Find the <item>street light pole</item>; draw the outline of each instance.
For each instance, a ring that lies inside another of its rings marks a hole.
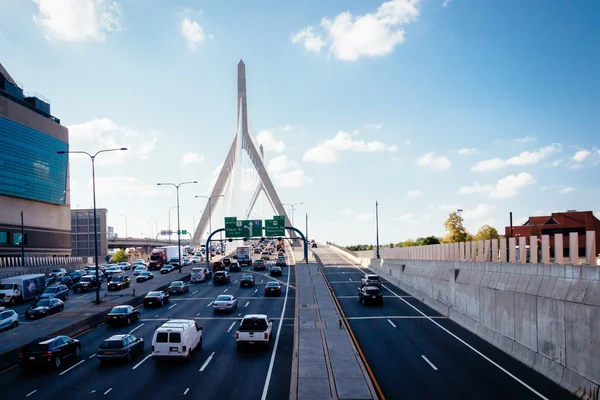
[[[177,224],[178,228],[177,233],[178,239],[179,269],[179,273],[181,273],[182,266],[181,243],[180,217],[179,194],[179,187],[186,184],[196,184],[198,181],[188,181],[177,184],[171,183],[157,183],[157,185],[168,185],[176,187],[177,203],[176,208],[177,206]]]
[[[379,235],[378,216],[378,203],[376,200],[376,258],[380,258],[379,239]]]
[[[125,217],[126,227],[126,239],[128,236],[128,227],[127,216],[123,214],[121,214],[121,216]]]
[[[97,216],[96,198],[95,175],[95,159],[99,154],[104,152],[119,151],[124,151],[129,150],[124,147],[123,148],[107,149],[101,150],[92,155],[90,153],[83,151],[58,151],[57,154],[85,154],[89,156],[91,160],[92,164],[93,197],[94,231],[94,250],[95,268],[95,272],[96,282],[98,282],[99,278],[98,251],[98,239]],[[100,305],[100,285],[96,285],[96,299],[95,303]]]
[[[22,262],[22,266],[25,266],[25,244],[24,221],[24,212],[25,211],[21,210],[21,252]]]
[[[301,205],[304,203],[302,202],[298,203],[284,203],[281,205],[288,205],[292,207],[291,209],[292,211],[292,219],[291,217],[292,226],[294,226],[294,216],[295,206],[297,205]]]

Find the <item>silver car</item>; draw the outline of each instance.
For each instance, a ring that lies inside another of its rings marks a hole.
[[[13,310],[3,310],[3,307],[0,307],[0,331],[6,330],[8,329],[15,328],[19,325],[18,318],[18,314]]]
[[[213,303],[213,312],[226,311],[233,311],[237,309],[238,303],[238,299],[231,295],[219,295]]]

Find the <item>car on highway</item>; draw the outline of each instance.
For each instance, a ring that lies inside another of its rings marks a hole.
[[[260,255],[261,253],[261,252],[260,248],[255,248],[254,250],[254,254],[256,254]]]
[[[245,345],[263,345],[266,349],[269,345],[272,331],[273,321],[272,319],[268,319],[267,315],[261,314],[248,314],[243,317],[235,335],[237,348],[240,349]]]
[[[111,360],[120,360],[131,361],[134,355],[138,355],[143,354],[144,348],[144,342],[143,338],[139,338],[130,334],[121,334],[117,335],[114,335],[104,340],[101,344],[96,355],[98,359],[101,363]]]
[[[201,348],[202,344],[203,328],[198,326],[196,320],[184,319],[176,319],[163,323],[154,333],[152,341],[152,358],[156,360],[173,360],[182,359],[191,360],[193,351],[197,348]]]
[[[276,296],[280,296],[281,294],[281,287],[280,283],[275,281],[270,281],[272,282],[268,282],[265,286],[265,293],[264,291],[265,296],[272,296],[270,295]]]
[[[199,256],[194,256],[190,257],[192,263],[194,264],[198,263],[202,261],[202,258]]]
[[[124,274],[120,274],[117,276],[118,275],[113,276],[113,277],[110,282],[107,286],[107,290],[120,290],[131,287],[131,280],[129,276]]]
[[[137,259],[133,262],[132,267],[135,266],[142,265],[148,267],[148,263],[145,260],[141,259]]]
[[[56,281],[56,277],[46,277],[45,279],[44,277],[45,285],[45,286],[49,286],[55,283]]]
[[[85,270],[75,270],[69,272],[69,276],[74,284],[78,282],[83,275],[84,277],[87,273],[87,271]]]
[[[364,286],[362,287],[358,287],[358,291],[359,301],[361,304],[366,305],[370,303],[374,304],[383,305],[383,297],[380,288],[376,286]]]
[[[148,267],[144,265],[136,265],[136,266],[133,273],[135,275],[133,276],[137,276],[141,273],[144,272],[148,272]]]
[[[150,291],[145,297],[143,302],[145,307],[162,306],[169,303],[170,298],[170,294],[165,291]]]
[[[283,274],[282,268],[279,266],[274,266],[270,268],[269,273],[270,276],[282,276]]]
[[[126,271],[131,270],[131,264],[127,262],[121,262],[117,265],[123,270]]]
[[[276,261],[275,265],[281,267],[286,267],[287,265],[286,259],[285,256],[281,256],[276,259]]]
[[[254,277],[251,275],[244,275],[240,280],[240,286],[241,288],[248,287],[254,287],[255,285]]]
[[[192,260],[189,258],[184,258],[183,262],[183,266],[187,266],[192,264]]]
[[[148,271],[144,271],[146,272],[141,272],[136,278],[136,282],[144,282],[146,281],[154,278],[153,273]]]
[[[199,283],[205,281],[209,279],[210,272],[209,272],[208,268],[204,267],[193,267],[191,271],[191,277],[190,279],[191,283]]]
[[[65,285],[57,284],[59,285],[48,286],[44,291],[37,299],[52,298],[57,298],[66,301],[69,296],[69,288]]]
[[[13,310],[7,310],[5,309],[0,311],[0,332],[5,330],[17,328],[19,324],[18,319],[18,314]]]
[[[241,268],[238,262],[231,262],[229,266],[229,272],[240,272],[241,270]]]
[[[230,258],[223,258],[223,260],[222,261],[225,267],[229,267],[229,266],[231,263],[232,262]]]
[[[111,266],[104,270],[104,273],[108,281],[110,281],[113,275],[118,274],[123,272],[123,270],[118,266]]]
[[[109,326],[121,324],[125,324],[129,325],[132,322],[140,318],[140,312],[131,305],[123,305],[121,306],[117,306],[112,309],[106,317],[106,321]]]
[[[212,270],[213,272],[222,271],[226,270],[225,269],[225,265],[220,261],[216,261],[213,263]]]
[[[47,316],[53,314],[63,311],[64,307],[64,303],[62,300],[55,298],[43,298],[45,299],[40,299],[26,310],[24,315],[26,319],[30,320],[42,318]]]
[[[174,266],[170,264],[167,264],[163,266],[160,271],[161,274],[166,274],[171,272],[175,270],[175,268]]]
[[[189,284],[185,282],[181,281],[175,281],[170,284],[168,288],[168,292],[171,294],[182,294],[189,291]]]
[[[379,288],[381,288],[382,282],[381,284],[381,280],[379,276],[375,274],[365,274],[361,279],[361,285],[364,286],[375,286]]]
[[[261,260],[256,260],[254,263],[253,268],[255,271],[264,270],[262,271],[266,270],[266,264],[264,260],[260,259]]]
[[[49,274],[49,276],[53,277],[57,277],[67,275],[67,272],[65,268],[54,268]]]
[[[214,300],[213,305],[213,312],[226,311],[230,311],[232,312],[236,310],[238,306],[238,299],[231,295],[220,295]]]
[[[78,358],[81,354],[81,344],[79,340],[66,336],[45,336],[37,339],[25,345],[18,357],[18,363],[24,369],[48,366],[58,369],[62,364],[63,360],[73,357]]]
[[[270,260],[270,257],[271,253],[267,251],[264,251],[261,255],[261,259],[266,261]]]
[[[83,291],[88,292],[102,286],[102,280],[96,280],[95,275],[86,275],[81,277],[79,281],[73,285],[73,292],[76,293]]]
[[[94,267],[90,267],[88,270],[87,275],[96,275],[96,268]],[[105,277],[104,273],[102,270],[98,269],[98,277],[102,282]]]
[[[312,243],[311,248],[317,248],[317,243]]]
[[[67,286],[70,290],[74,284],[73,281],[69,275],[65,275],[63,276],[56,277],[54,283],[55,285],[60,284]]]
[[[214,274],[213,279],[213,283],[214,285],[221,284],[229,284],[230,282],[230,276],[228,272],[224,271],[219,271]]]

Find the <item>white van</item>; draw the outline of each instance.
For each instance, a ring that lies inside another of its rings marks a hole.
[[[199,327],[195,320],[185,319],[175,319],[167,322],[162,325],[155,331],[152,342],[152,358],[156,360],[191,359],[193,350],[202,347],[202,336],[203,328]]]
[[[202,282],[208,279],[209,273],[208,268],[204,267],[193,267],[191,271],[191,283],[197,283]]]

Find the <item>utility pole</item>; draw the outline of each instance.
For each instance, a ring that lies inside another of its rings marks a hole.
[[[378,217],[378,203],[376,200],[376,258],[380,258],[379,240],[379,236]]]
[[[309,239],[308,232],[308,214],[306,213],[305,219],[306,217],[305,226],[306,238],[307,244]]]
[[[24,223],[24,213],[22,209],[21,212],[21,251],[22,261],[22,265],[25,266],[25,242]]]

